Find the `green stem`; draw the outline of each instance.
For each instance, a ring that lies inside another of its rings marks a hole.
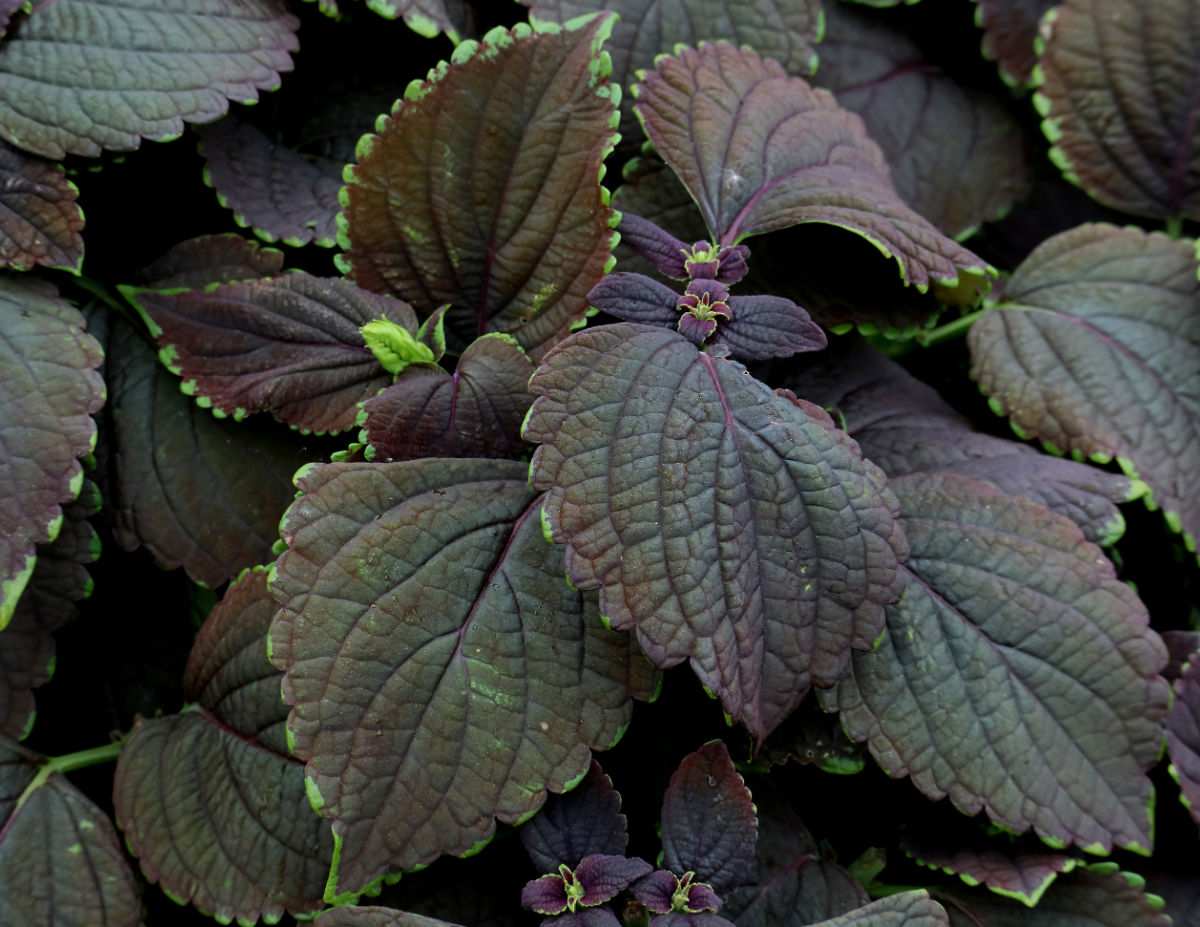
[[[39,788],[43,786],[52,775],[65,773],[99,764],[114,761],[119,755],[123,746],[123,741],[109,744],[56,757],[47,758],[21,795],[17,804],[18,809]]]
[[[1166,224],[1166,234],[1173,239],[1178,239],[1182,237],[1182,232],[1183,220],[1182,216],[1174,216],[1167,219]]]
[[[920,332],[915,336],[915,340],[924,347],[929,347],[964,334],[968,331],[977,319],[990,310],[985,307],[946,324],[933,329]]]

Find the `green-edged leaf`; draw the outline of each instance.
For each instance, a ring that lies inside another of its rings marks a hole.
[[[318,927],[456,927],[448,922],[389,908],[352,906],[331,909],[322,914],[315,922]]]
[[[578,333],[548,356],[529,386],[537,398],[525,426],[525,439],[540,443],[530,470],[535,488],[549,490],[543,516],[556,542],[568,544],[567,570],[579,589],[600,589],[601,611],[615,627],[636,630],[641,647],[662,668],[688,660],[704,685],[719,695],[727,711],[761,741],[798,705],[812,685],[833,685],[847,670],[851,648],[870,649],[882,626],[882,606],[896,599],[901,589],[898,566],[908,552],[883,475],[818,407],[773,392],[736,363],[711,357],[671,330],[624,323]]]
[[[141,927],[142,917],[139,886],[127,862],[115,830],[107,815],[59,774],[37,775],[45,760],[0,737],[0,894],[2,923],[23,927]]]
[[[883,151],[894,187],[904,201],[949,236],[961,238],[982,223],[1000,217],[1029,190],[1030,180],[1022,129],[1006,107],[986,93],[966,87],[926,60],[918,45],[904,33],[873,16],[843,3],[826,3],[827,31],[820,47],[821,67],[814,83],[833,92],[839,104],[862,118],[868,133]]]
[[[278,695],[281,676],[267,661],[265,637],[276,607],[267,589],[267,572],[260,568],[246,573],[231,586],[202,627],[189,661],[185,684],[188,698],[199,703],[180,715],[138,721],[119,758],[114,790],[117,820],[147,879],[160,884],[171,897],[191,904],[223,921],[277,920],[285,911],[297,914],[319,911],[332,855],[332,838],[327,825],[309,809],[302,765],[288,755],[283,730],[288,710]]]
[[[199,236],[177,244],[143,270],[139,276],[139,282],[145,287],[158,290],[173,289],[199,289],[215,284],[258,279],[279,274],[283,268],[283,253],[275,249],[267,248],[233,233]]]
[[[147,320],[169,368],[183,378],[183,389],[220,413],[239,419],[249,413],[268,411],[281,421],[298,428],[319,433],[342,431],[354,425],[358,403],[374,395],[390,382],[391,377],[368,346],[361,329],[383,318],[415,336],[418,322],[408,303],[366,291],[343,279],[320,278],[299,273],[178,293],[123,290]]]
[[[1200,655],[1196,655],[1174,683],[1175,701],[1167,720],[1168,754],[1171,762],[1170,771],[1180,785],[1182,799],[1196,821],[1200,824]]]
[[[521,425],[533,399],[526,386],[534,370],[533,364],[510,336],[494,333],[478,338],[461,354],[453,375],[433,364],[414,365],[403,371],[394,384],[363,404],[365,439],[370,444],[374,460],[400,460],[434,456],[491,457],[519,457],[532,449],[520,438]]]
[[[925,891],[909,891],[885,898],[843,915],[821,922],[813,927],[948,927],[947,915],[941,906],[932,900]]]
[[[84,216],[76,201],[78,190],[59,166],[27,155],[0,140],[0,266],[23,271],[39,265],[76,272],[83,261],[84,245],[82,235]]]
[[[1039,89],[1035,99],[1051,149],[1051,157],[1067,177],[1105,205],[1149,218],[1200,217],[1200,129],[1195,94],[1190,91],[1200,50],[1200,18],[1193,0],[1157,0],[1153,4],[1129,0],[1065,0],[1043,19],[1044,48],[1033,76]]]
[[[77,616],[75,603],[90,596],[93,583],[86,566],[98,559],[101,541],[87,519],[99,510],[101,502],[98,488],[90,481],[85,481],[82,492],[76,501],[64,507],[63,526],[54,542],[39,548],[34,572],[9,624],[0,637],[0,735],[22,739],[32,728],[35,712],[32,690],[46,683],[53,674],[55,662],[53,632]]]
[[[279,518],[294,496],[289,478],[299,466],[321,455],[320,450],[277,426],[255,427],[219,421],[179,391],[178,380],[157,361],[153,349],[137,332],[114,317],[107,369],[110,391],[112,474],[109,489],[116,541],[127,551],[145,545],[160,566],[169,569],[183,566],[192,579],[214,588],[249,566],[270,560]]]
[[[540,502],[527,487],[525,465],[506,461],[433,459],[389,464],[333,464],[301,472],[296,483],[303,495],[289,510],[280,529],[290,548],[279,559],[271,585],[281,609],[271,629],[272,660],[285,672],[284,697],[294,707],[287,723],[294,753],[306,760],[310,799],[333,824],[338,850],[326,895],[360,891],[389,871],[425,865],[444,853],[466,854],[490,839],[497,819],[515,824],[539,810],[549,791],[563,792],[589,769],[590,750],[611,747],[629,721],[632,695],[647,696],[654,675],[624,636],[602,629],[594,603],[563,583],[563,553],[541,536]]]
[[[924,289],[934,282],[956,287],[960,274],[983,275],[989,270],[984,262],[945,236],[901,201],[893,188],[884,156],[867,134],[860,117],[841,108],[827,91],[813,89],[802,79],[788,76],[778,63],[721,41],[697,50],[683,48],[677,56],[662,58],[635,88],[636,108],[651,142],[691,192],[714,238],[730,245],[747,237],[810,222],[830,223],[861,235],[898,264],[904,282]]]
[[[62,504],[76,498],[84,480],[79,458],[95,449],[96,426],[91,417],[105,402],[105,385],[97,369],[104,359],[100,345],[84,331],[85,323],[79,311],[58,296],[57,290],[41,281],[4,278],[0,280],[0,445],[4,450],[0,457],[0,630],[7,625],[35,566],[36,545],[54,541],[62,524]]]
[[[467,25],[467,0],[365,0],[366,6],[384,18],[393,19],[401,17],[409,27],[422,36],[432,38],[443,32],[456,44],[459,40],[459,34],[465,30]],[[335,10],[337,0],[321,0],[335,4]]]
[[[857,338],[841,338],[814,364],[784,375],[783,382],[790,390],[829,410],[859,444],[864,454],[893,479],[915,473],[951,472],[984,480],[1010,494],[1030,498],[1075,521],[1091,541],[1108,545],[1121,538],[1126,524],[1117,504],[1135,497],[1144,487],[1122,474],[1107,472],[1080,462],[1044,454],[1027,445],[982,433],[931,388]]]
[[[1037,57],[1035,47],[1039,24],[1046,11],[1060,0],[976,0],[976,22],[984,31],[982,50],[985,57],[997,61],[1002,79],[1011,86],[1021,88],[1028,86]]]
[[[454,305],[447,322],[468,340],[489,331],[509,331],[535,358],[585,317],[587,292],[599,281],[611,256],[613,214],[601,183],[604,157],[613,145],[619,89],[607,81],[609,59],[599,48],[612,25],[612,17],[599,17],[573,30],[535,32],[525,25],[489,33],[482,44],[465,43],[424,82],[413,82],[395,111],[360,143],[358,163],[346,170],[344,238],[351,278],[370,290],[395,293],[410,301],[424,318],[446,303]],[[487,159],[464,155],[486,145]]]
[[[1091,224],[1058,235],[1038,247],[1006,283],[1003,301],[974,325],[969,335],[973,377],[990,397],[994,409],[1008,415],[1020,430],[1059,450],[1103,459],[1118,458],[1126,472],[1140,476],[1151,488],[1154,504],[1162,507],[1172,528],[1183,531],[1192,550],[1200,530],[1200,495],[1195,492],[1194,475],[1200,468],[1200,324],[1200,291],[1191,244],[1135,229]]]
[[[942,902],[950,916],[950,927],[1171,927],[1171,919],[1161,909],[1162,901],[1144,893],[1145,881],[1137,875],[1120,871],[1114,862],[1077,868],[1072,874],[1060,876],[1034,909],[1013,900],[1006,900],[986,891],[957,888],[936,890],[936,897]]]
[[[976,835],[966,842],[947,840],[945,835],[934,832],[906,837],[901,844],[905,853],[921,865],[955,875],[969,886],[984,885],[997,894],[1017,901],[1033,908],[1061,874],[1071,872],[1080,862],[1075,858],[1047,851],[1031,852],[1006,847],[993,841],[987,841]]]
[[[1145,608],[1098,549],[1085,541],[1075,524],[1028,500],[1004,496],[984,483],[950,474],[924,474],[893,481],[913,552],[904,569],[909,581],[903,598],[888,610],[886,631],[877,651],[855,655],[851,675],[824,700],[839,709],[850,736],[868,741],[873,755],[890,776],[908,775],[929,798],[948,797],[966,815],[985,810],[994,822],[1017,833],[1032,829],[1045,840],[1103,853],[1117,845],[1148,853],[1153,842],[1151,821],[1152,785],[1144,772],[1158,760],[1170,689],[1158,674],[1166,663],[1165,646],[1149,628]]]
[[[271,241],[281,240],[299,247],[312,242],[324,248],[336,245],[336,218],[339,208],[338,195],[341,185],[342,163],[325,158],[308,156],[274,141],[250,123],[232,115],[201,131],[201,152],[206,159],[205,178],[216,191],[222,205],[232,210],[239,225],[252,227],[259,236]]]
[[[288,13],[282,0],[59,0],[37,4],[19,30],[0,47],[0,137],[19,147],[53,159],[68,153],[96,157],[103,150],[133,150],[143,138],[166,141],[180,136],[186,123],[208,123],[225,115],[229,101],[255,102],[259,91],[278,88],[281,73],[291,69],[299,21]]]
[[[722,39],[755,48],[760,54],[780,61],[791,74],[812,75],[817,66],[817,42],[821,41],[822,0],[519,0],[530,8],[531,18],[564,23],[584,14],[604,10],[616,12],[620,17],[608,46],[612,54],[614,82],[629,88],[638,69],[651,67],[657,54],[670,52],[677,44],[696,45],[703,41]],[[621,133],[626,142],[636,142],[641,134],[629,103],[623,106]]]

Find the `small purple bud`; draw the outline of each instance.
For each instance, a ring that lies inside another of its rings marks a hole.
[[[690,313],[685,313],[679,317],[678,326],[678,331],[696,345],[701,345],[715,333],[718,324],[715,318],[702,319]]]
[[[708,279],[715,279],[720,268],[720,247],[705,241],[693,243],[690,253],[684,255],[684,266],[689,278],[693,280]]]
[[[749,248],[743,245],[739,245],[729,248],[722,249],[720,257],[720,265],[716,277],[721,282],[731,286],[741,281],[748,272]]]

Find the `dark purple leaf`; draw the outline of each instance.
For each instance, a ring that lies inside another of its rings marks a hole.
[[[183,378],[182,389],[219,415],[241,419],[250,413],[269,411],[280,421],[302,430],[320,433],[343,431],[355,424],[358,403],[381,391],[392,379],[363,339],[362,326],[384,317],[415,336],[418,322],[410,306],[400,300],[362,290],[348,281],[293,273],[277,277],[176,293],[123,288],[148,324],[169,370]]]
[[[400,460],[437,456],[517,458],[528,452],[530,447],[520,439],[520,427],[533,399],[526,387],[535,367],[512,337],[499,332],[479,337],[461,354],[453,375],[432,364],[414,364],[403,371],[393,384],[363,404],[365,439],[371,447],[370,460]]]
[[[350,906],[332,908],[320,914],[314,922],[319,927],[456,927],[456,925],[417,914],[381,907],[362,907]]]
[[[623,213],[619,228],[622,244],[634,250],[639,256],[653,265],[656,271],[666,277],[678,280],[687,279],[688,275],[685,263],[685,257],[690,249],[688,245],[651,221],[631,213]],[[601,281],[600,287],[615,274]],[[594,304],[595,299],[589,295]]]
[[[843,3],[826,3],[827,32],[820,48],[820,69],[813,83],[832,91],[840,105],[862,117],[869,136],[881,147],[896,190],[906,203],[949,236],[962,238],[986,221],[1001,217],[1030,187],[1025,138],[1018,122],[1001,101],[986,93],[966,87],[926,60],[916,42],[886,22]]]
[[[264,247],[233,233],[199,236],[179,243],[143,270],[139,277],[142,284],[150,289],[201,289],[210,285],[275,276],[283,271],[283,254],[279,250]]]
[[[671,872],[659,869],[649,874],[636,883],[631,889],[633,896],[650,912],[664,914],[672,911],[674,895],[679,886],[679,878]]]
[[[785,374],[783,382],[790,390],[831,411],[868,457],[893,479],[915,473],[951,472],[988,481],[1008,494],[1028,497],[1075,521],[1092,542],[1112,544],[1124,533],[1125,521],[1116,505],[1142,494],[1144,486],[1121,474],[1111,473],[1071,460],[1041,454],[1030,446],[979,432],[934,391],[858,338],[841,339],[815,363]]]
[[[796,353],[823,350],[827,344],[826,336],[819,326],[811,320],[807,312],[789,299],[767,295],[733,296],[730,300],[733,318],[719,325],[713,343],[727,348],[732,356],[745,360],[763,360],[778,357],[788,357]]]
[[[1151,875],[1149,881],[1149,890],[1165,900],[1165,911],[1172,919],[1173,927],[1200,927],[1200,880],[1195,879],[1195,873],[1168,872]]]
[[[603,312],[622,320],[663,327],[674,327],[679,320],[680,312],[678,305],[681,292],[641,274],[619,272],[606,275],[588,294],[589,302]]]
[[[760,741],[799,704],[811,685],[832,685],[846,672],[851,648],[869,649],[880,632],[883,605],[900,595],[898,564],[907,554],[905,541],[894,520],[895,503],[880,473],[818,407],[782,399],[736,364],[702,354],[675,332],[623,323],[578,333],[549,355],[529,385],[537,398],[525,426],[525,438],[541,444],[530,467],[535,487],[549,490],[543,515],[556,542],[568,544],[566,568],[579,589],[600,589],[601,611],[616,628],[637,630],[638,641],[653,663],[665,668],[689,659],[699,678]]]
[[[37,265],[78,272],[82,263],[84,247],[82,236],[85,216],[76,201],[79,190],[65,175],[61,167],[27,155],[0,140],[0,266],[25,271]],[[4,1],[0,0],[0,36],[6,19]]]
[[[579,786],[567,793],[550,797],[542,811],[521,829],[521,840],[535,868],[544,872],[554,871],[560,863],[573,867],[583,858],[591,854],[624,855],[628,841],[626,817],[620,813],[621,797],[597,762],[593,761],[587,775]]]
[[[1194,656],[1200,656],[1200,631],[1164,631],[1161,635],[1167,647],[1169,655],[1169,662],[1167,668],[1164,672],[1164,676],[1171,680],[1176,680],[1182,674],[1184,665]]]
[[[290,477],[298,467],[322,454],[322,450],[277,426],[258,427],[218,421],[179,391],[178,380],[159,363],[152,348],[132,328],[113,317],[114,332],[108,342],[107,382],[110,389],[112,474],[109,490],[116,540],[126,551],[145,546],[164,569],[183,567],[191,578],[213,588],[250,566],[270,560],[280,516],[295,496]]]
[[[1060,876],[1034,909],[1016,901],[1003,899],[985,891],[957,888],[938,889],[935,894],[950,915],[949,927],[1170,927],[1171,919],[1160,910],[1162,902],[1144,893],[1145,881],[1137,875],[1120,871],[1116,863],[1105,863],[1078,868],[1072,873]]]
[[[1001,76],[1011,87],[1022,88],[1028,85],[1037,57],[1035,46],[1039,24],[1044,13],[1060,0],[975,0],[977,5],[976,22],[984,31],[982,43],[983,54],[998,63]]]
[[[679,875],[694,871],[695,881],[710,884],[721,894],[751,881],[754,870],[758,823],[750,792],[735,767],[724,743],[714,740],[685,758],[673,775],[664,796],[661,825],[664,867]]]
[[[918,836],[907,838],[901,843],[905,853],[921,865],[957,876],[969,886],[984,885],[994,893],[1014,900],[1031,908],[1035,906],[1060,875],[1074,870],[1079,863],[1077,859],[1049,851],[1033,852],[1007,848],[974,835],[967,842],[948,841],[944,834],[924,833]]]
[[[575,875],[585,891],[579,903],[585,906],[592,906],[607,903],[637,880],[651,872],[654,867],[640,858],[627,858],[622,855],[593,854],[585,857],[575,869]]]
[[[582,909],[572,913],[564,914],[550,920],[542,921],[542,927],[621,927],[621,922],[612,911],[605,907]]]
[[[1195,62],[1200,55],[1200,37],[1193,0],[1160,0],[1148,4],[1133,0],[1064,0],[1041,23],[1045,47],[1032,78],[1039,89],[1033,100],[1043,118],[1043,130],[1052,144],[1050,156],[1068,178],[1107,206],[1148,218],[1200,218],[1200,124],[1194,92],[1160,93],[1161,88],[1189,88],[1194,80]]]
[[[312,242],[324,248],[336,245],[336,217],[339,211],[338,193],[342,184],[341,163],[325,158],[308,156],[272,140],[256,127],[232,114],[200,132],[201,142],[200,152],[206,158],[205,181],[216,190],[221,205],[232,210],[239,226],[253,228],[256,234],[268,241],[282,240],[292,246],[302,246]]]
[[[99,344],[84,331],[84,320],[79,311],[58,296],[57,290],[42,281],[0,278],[0,427],[0,554],[0,630],[7,625],[36,564],[36,545],[54,541],[63,523],[62,505],[79,495],[84,476],[78,458],[94,450],[97,428],[91,417],[105,402],[105,385],[96,369],[104,358]]]
[[[539,810],[549,791],[564,792],[588,771],[591,749],[608,748],[619,738],[631,715],[630,695],[645,697],[653,690],[653,674],[624,637],[601,628],[594,603],[563,583],[563,552],[541,537],[540,500],[529,491],[525,464],[502,461],[435,459],[391,464],[336,464],[305,470],[296,479],[302,495],[283,518],[282,533],[290,548],[278,560],[272,588],[281,607],[271,631],[272,660],[285,671],[284,696],[293,707],[288,723],[294,753],[306,760],[310,798],[333,823],[340,859],[327,888],[330,896],[361,889],[387,872],[427,864],[443,853],[464,854],[493,836],[495,818],[515,824]],[[341,721],[335,728],[325,720],[334,705]]]
[[[521,904],[526,910],[545,915],[558,915],[568,910],[578,900],[567,893],[575,883],[569,868],[562,864],[566,872],[562,874],[551,873],[527,882],[521,893]]]
[[[143,924],[139,885],[126,860],[116,832],[107,815],[58,773],[51,772],[47,778],[37,775],[44,760],[0,736],[0,899],[4,900],[0,915],[4,923],[22,927],[137,927]]]
[[[859,117],[839,107],[828,92],[812,89],[804,80],[788,76],[778,63],[722,41],[697,50],[683,49],[677,57],[664,57],[633,91],[649,139],[693,195],[714,239],[729,245],[751,236],[810,222],[832,223],[863,236],[898,264],[903,281],[922,290],[934,282],[953,289],[962,283],[960,275],[983,277],[991,270],[982,260],[944,236],[902,202],[892,186],[884,156],[868,136]]]
[[[307,805],[303,766],[287,754],[282,725],[289,711],[278,695],[281,676],[266,659],[265,636],[276,609],[268,591],[266,570],[258,567],[233,582],[202,628],[189,662],[187,678],[188,697],[199,699],[199,706],[182,714],[138,721],[119,758],[114,789],[117,820],[148,881],[159,883],[169,895],[223,920],[278,919],[285,911],[297,914],[319,911],[333,850],[329,828]]]
[[[1181,798],[1195,820],[1200,824],[1200,656],[1194,656],[1182,674],[1174,683],[1175,701],[1167,720],[1167,740],[1171,774],[1181,786]]]
[[[949,927],[946,913],[940,905],[933,901],[925,891],[908,891],[881,899],[856,910],[819,923],[813,927]]]
[[[402,295],[425,317],[447,302],[454,305],[448,323],[468,340],[489,331],[509,331],[535,359],[586,316],[586,294],[610,266],[615,217],[601,183],[604,158],[613,144],[615,90],[607,81],[600,47],[612,26],[612,17],[602,17],[572,30],[534,31],[524,25],[488,33],[482,45],[460,44],[451,63],[425,82],[413,82],[396,111],[360,142],[358,163],[348,168],[342,243],[351,277],[367,289]],[[482,144],[488,147],[487,159],[457,158]],[[535,131],[539,143],[527,142]]]
[[[0,136],[15,145],[48,158],[61,158],[67,153],[96,157],[103,150],[133,150],[143,138],[162,141],[179,137],[186,123],[210,123],[225,114],[230,100],[255,102],[259,91],[277,89],[281,73],[291,70],[299,21],[288,13],[283,0],[211,0],[198,8],[194,0],[58,0],[38,3],[19,29],[0,46]]]
[[[617,248],[618,266],[625,270],[648,274],[661,273],[666,277],[679,278],[675,273],[667,273],[654,262],[638,253],[637,241],[625,241],[624,222],[631,213],[667,231],[673,237],[678,234],[681,241],[694,242],[705,238],[709,234],[691,196],[672,170],[655,157],[638,157],[629,162],[623,171],[623,181],[613,196],[613,205],[622,215],[622,239]],[[680,274],[687,275],[682,268]]]
[[[891,777],[908,775],[923,793],[936,800],[948,795],[956,808],[971,816],[984,809],[993,821],[1016,833],[1031,829],[1055,847],[1071,843],[1097,853],[1119,846],[1149,853],[1152,842],[1150,810],[1153,790],[1145,771],[1158,761],[1169,691],[1159,673],[1167,660],[1165,648],[1149,626],[1145,608],[1097,547],[1086,542],[1076,525],[1029,500],[1001,495],[987,484],[951,474],[920,474],[893,481],[912,553],[904,569],[910,579],[903,600],[887,609],[887,627],[877,651],[854,656],[851,675],[823,700],[841,710],[844,727],[857,740],[867,740],[877,761]]]
[[[457,45],[459,34],[465,30],[467,22],[466,0],[364,0],[367,7],[386,19],[402,18],[409,27],[426,38],[434,38],[442,31]],[[331,5],[336,13],[338,0],[320,0]]]
[[[1115,456],[1127,474],[1139,476],[1150,487],[1147,503],[1164,510],[1171,529],[1183,532],[1191,550],[1200,531],[1200,494],[1195,493],[1194,475],[1200,468],[1200,399],[1193,388],[1200,374],[1200,289],[1191,241],[1174,241],[1161,234],[1097,224],[1086,225],[1047,240],[1008,279],[1001,304],[978,321],[969,333],[973,375],[997,412],[1008,415],[1016,427],[1056,449],[1107,461]]]

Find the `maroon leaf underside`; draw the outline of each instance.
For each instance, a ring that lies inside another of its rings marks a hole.
[[[239,418],[248,413],[268,411],[285,424],[316,433],[339,432],[355,424],[358,404],[379,392],[392,380],[364,341],[360,328],[374,319],[386,318],[416,335],[418,324],[410,305],[396,299],[366,291],[343,279],[314,277],[298,272],[277,277],[179,293],[126,290],[127,294],[149,322],[170,369],[182,377],[188,391],[201,397],[221,413]]]
[[[798,705],[811,684],[830,685],[844,674],[851,648],[870,648],[878,633],[882,605],[899,595],[897,564],[907,549],[892,517],[893,502],[880,474],[818,408],[778,396],[735,363],[706,356],[675,332],[624,323],[579,333],[549,354],[529,385],[537,398],[525,426],[525,439],[541,444],[530,467],[535,487],[548,490],[544,514],[556,542],[568,544],[566,567],[578,588],[600,590],[602,612],[617,629],[636,629],[641,649],[661,668],[689,660],[703,683],[719,695],[727,711],[761,740]],[[609,487],[603,495],[589,490],[597,484]]]
[[[1105,852],[1115,845],[1149,851],[1153,843],[1149,811],[1153,789],[1145,772],[1158,761],[1169,692],[1159,673],[1167,661],[1165,647],[1149,628],[1145,608],[1097,548],[1087,543],[1073,523],[1028,500],[1005,496],[983,483],[950,474],[910,476],[893,482],[904,513],[902,521],[913,551],[904,569],[910,579],[903,599],[888,609],[886,632],[876,652],[855,655],[851,675],[831,693],[819,692],[828,708],[837,707],[850,736],[867,741],[875,758],[890,776],[909,776],[922,792],[935,800],[947,796],[967,816],[985,809],[992,820],[1017,834],[1032,829],[1042,838]]]
[[[614,139],[613,93],[606,80],[596,81],[591,68],[611,19],[598,19],[573,31],[534,34],[521,25],[499,45],[485,45],[470,58],[422,85],[422,96],[406,100],[361,147],[362,158],[347,171],[346,237],[342,239],[351,278],[370,290],[400,294],[424,317],[447,302],[454,306],[448,322],[466,341],[490,331],[510,332],[535,360],[586,316],[586,294],[601,278],[611,255],[613,215],[600,184],[602,162]],[[486,138],[490,157],[447,168],[447,153],[472,151]],[[526,144],[526,136],[535,121],[539,145]]]
[[[1026,193],[1030,184],[1023,131],[1004,103],[983,92],[965,88],[940,69],[927,62],[915,42],[880,19],[843,3],[828,3],[825,7],[827,30],[820,47],[821,64],[814,83],[833,92],[839,104],[862,118],[868,134],[881,148],[897,192],[906,203],[949,236],[961,239],[984,222],[998,218]]]
[[[1175,702],[1167,719],[1167,741],[1171,773],[1180,786],[1182,799],[1196,821],[1200,824],[1200,656],[1194,656],[1192,661],[1174,684]]]
[[[259,279],[278,275],[282,272],[284,257],[281,251],[263,246],[233,233],[225,233],[195,237],[177,244],[139,273],[139,284],[149,289],[161,290],[176,289],[200,289],[213,284]]]
[[[521,841],[536,870],[543,872],[554,872],[561,863],[573,867],[586,856],[593,854],[621,855],[625,852],[628,840],[626,817],[620,812],[621,797],[598,763],[594,759],[586,777],[576,788],[564,794],[551,796],[542,811],[520,829]]]
[[[37,545],[53,541],[61,525],[62,505],[79,494],[84,474],[78,459],[95,448],[96,426],[91,417],[105,402],[105,385],[97,369],[104,359],[100,345],[84,331],[85,322],[78,310],[59,297],[56,289],[40,281],[11,278],[0,280],[0,397],[0,443],[6,451],[0,457],[0,629],[7,625],[35,566]]]
[[[629,720],[632,696],[645,698],[654,690],[654,675],[625,637],[601,628],[593,601],[563,584],[562,550],[543,540],[538,519],[541,501],[528,490],[525,464],[504,461],[430,459],[401,463],[328,465],[302,473],[297,482],[303,494],[285,516],[281,531],[290,548],[279,559],[272,589],[281,608],[271,630],[272,660],[285,671],[284,696],[293,707],[288,723],[296,755],[307,761],[307,775],[341,841],[340,869],[331,877],[330,890],[357,890],[389,871],[424,865],[444,853],[463,853],[492,836],[496,819],[512,823],[526,818],[590,767],[590,750],[611,747]],[[324,722],[329,705],[338,705],[343,729],[354,732],[351,743]],[[432,763],[445,773],[431,778],[424,773]]]
[[[511,336],[495,333],[479,338],[464,350],[452,374],[434,365],[412,365],[403,371],[396,382],[363,404],[364,441],[372,447],[372,460],[401,460],[440,456],[502,458],[520,458],[531,449],[520,437],[521,424],[533,399],[526,387],[535,367]]]
[[[274,141],[254,126],[234,116],[228,117],[201,131],[201,154],[206,158],[206,179],[216,191],[222,205],[232,210],[239,225],[252,227],[256,233],[270,241],[281,240],[295,247],[313,243],[325,248],[336,245],[336,218],[339,211],[338,193],[342,184],[342,164],[334,160],[306,155]]]
[[[1041,18],[1059,0],[975,0],[977,5],[976,20],[983,30],[982,49],[985,56],[997,62],[1002,78],[1016,88],[1028,86],[1037,57],[1035,43]]]
[[[841,108],[827,91],[812,88],[802,79],[788,76],[778,63],[722,41],[697,50],[682,49],[677,57],[662,58],[634,90],[637,111],[655,148],[690,190],[713,237],[729,245],[747,237],[810,222],[831,223],[860,234],[897,261],[903,281],[922,289],[936,282],[957,287],[962,273],[981,277],[989,270],[984,262],[943,235],[901,201],[891,183],[886,161],[858,116]]]
[[[466,30],[469,21],[467,11],[466,0],[385,0],[381,3],[367,4],[378,14],[392,19],[400,17],[411,27],[423,35],[427,34],[427,24],[431,22],[454,41],[458,41],[458,36]],[[332,1],[336,9],[336,0]]]
[[[1035,906],[1060,875],[1072,871],[1080,862],[1076,859],[1059,853],[1010,850],[978,838],[972,840],[966,845],[949,844],[940,835],[922,833],[901,842],[904,852],[921,865],[958,876],[969,885],[983,884],[998,894],[1015,899],[1030,907]]]
[[[75,271],[82,263],[84,248],[82,236],[84,216],[76,201],[78,192],[59,166],[25,154],[0,140],[0,267],[9,267],[15,270],[27,270],[36,265]],[[0,3],[0,35],[7,17]]]
[[[758,821],[750,792],[736,769],[724,743],[713,741],[686,757],[672,776],[664,797],[661,822],[664,866],[679,876],[690,871],[695,873],[695,881],[707,883],[720,895],[744,885],[753,877],[758,829]]]

